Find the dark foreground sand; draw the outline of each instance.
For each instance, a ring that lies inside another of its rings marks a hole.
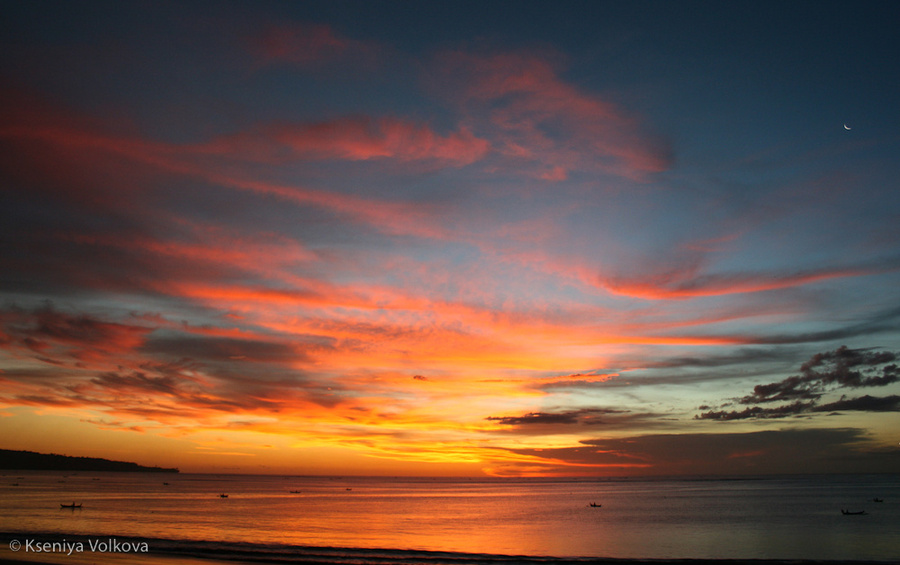
[[[61,536],[57,534],[0,534],[0,565],[253,565],[561,565],[853,565],[887,565],[888,561],[843,560],[685,559],[566,558],[518,555],[501,555],[431,551],[336,547],[263,545],[238,542],[193,542],[143,538],[100,538],[85,536]]]
[[[299,555],[287,561],[281,560],[232,559],[219,555],[208,557],[142,554],[81,554],[77,555],[53,554],[15,554],[5,548],[0,554],[0,565],[33,565],[37,564],[62,565],[219,565],[253,564],[284,565],[298,564],[303,565],[493,565],[499,563],[507,565],[724,565],[869,565],[890,563],[885,561],[809,560],[713,559],[626,559],[582,558],[574,559],[519,556],[495,556],[438,554],[433,557],[423,555],[387,557],[367,555],[334,559],[311,555]]]

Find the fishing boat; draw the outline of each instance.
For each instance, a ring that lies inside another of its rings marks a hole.
[[[884,502],[884,500],[880,498],[873,498],[873,502],[880,503]]]
[[[842,509],[841,511],[843,515],[864,515],[868,513],[865,510],[853,512],[846,510]]]
[[[598,508],[602,506],[602,504],[597,504],[593,502],[592,501],[589,505],[590,507],[594,507]]]
[[[78,509],[82,508],[82,504],[77,504],[77,506],[74,502],[71,504],[62,504],[61,502],[60,507],[63,508],[74,509]]]
[[[228,494],[224,494],[224,493],[219,495],[220,498],[228,498]]]

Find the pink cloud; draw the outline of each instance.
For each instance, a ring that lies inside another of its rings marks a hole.
[[[281,162],[296,159],[320,160],[327,159],[358,161],[380,159],[395,159],[401,162],[432,161],[451,166],[464,166],[482,159],[491,148],[488,142],[475,136],[465,128],[442,137],[426,125],[391,117],[377,118],[358,116],[305,124],[270,124],[256,130],[218,139],[195,148],[202,153],[220,154],[263,162]]]
[[[610,293],[616,295],[655,300],[683,299],[746,293],[751,293],[795,287],[831,279],[862,276],[884,271],[886,269],[861,268],[843,268],[800,271],[786,274],[768,273],[746,273],[714,275],[700,275],[697,266],[693,265],[683,270],[672,270],[664,273],[650,274],[638,277],[601,276],[598,285]]]
[[[263,32],[250,39],[252,50],[266,63],[277,63],[282,62],[306,67],[330,62],[353,55],[358,62],[360,57],[373,57],[379,50],[376,45],[348,38],[341,35],[328,25],[307,23],[293,23],[289,25],[281,24],[268,26]]]
[[[480,159],[489,149],[488,143],[464,129],[441,137],[428,126],[394,118],[349,118],[313,124],[263,126],[244,133],[218,138],[204,144],[182,145],[150,140],[133,135],[112,135],[99,124],[71,117],[55,106],[36,102],[23,95],[11,97],[9,92],[0,92],[3,100],[11,102],[0,109],[0,142],[10,148],[2,165],[9,174],[48,193],[84,205],[142,216],[152,213],[140,196],[152,191],[157,176],[172,175],[198,179],[235,190],[270,195],[297,205],[316,206],[342,214],[353,221],[371,225],[385,232],[443,238],[447,233],[436,223],[428,205],[389,201],[266,181],[242,169],[241,163],[283,163],[287,160],[394,160],[403,164],[418,161],[440,166],[462,166]],[[30,117],[28,123],[18,118],[21,109]]]
[[[530,175],[548,180],[563,180],[573,171],[600,171],[638,179],[648,174],[665,170],[670,164],[669,149],[660,139],[647,133],[637,119],[617,105],[598,96],[584,91],[562,79],[553,64],[545,57],[521,53],[508,53],[486,56],[460,52],[444,53],[436,63],[439,89],[460,104],[471,120],[484,125],[484,137],[491,139],[497,151],[513,160],[532,164]]]

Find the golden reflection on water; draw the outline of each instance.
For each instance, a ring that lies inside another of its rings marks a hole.
[[[81,480],[58,485],[57,477],[28,476],[17,489],[0,486],[4,512],[0,514],[0,531],[58,532],[62,534],[109,535],[186,540],[239,542],[301,546],[398,549],[496,554],[638,558],[848,558],[889,559],[893,548],[900,547],[900,504],[883,503],[864,525],[839,514],[838,508],[857,499],[872,499],[857,483],[798,483],[771,481],[576,482],[556,481],[486,481],[345,479],[333,480],[316,478],[180,476],[167,478],[167,486],[156,476],[104,476],[100,481]],[[900,483],[880,484],[880,496],[900,502]],[[83,510],[59,510],[59,503],[83,502]],[[591,501],[603,505],[592,509]]]

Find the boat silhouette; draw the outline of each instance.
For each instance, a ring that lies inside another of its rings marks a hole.
[[[77,509],[78,509],[82,508],[82,504],[77,504],[77,506],[74,502],[71,504],[60,504],[60,508]]]
[[[842,509],[841,511],[843,515],[864,515],[868,513],[865,510],[853,512],[846,510]]]

